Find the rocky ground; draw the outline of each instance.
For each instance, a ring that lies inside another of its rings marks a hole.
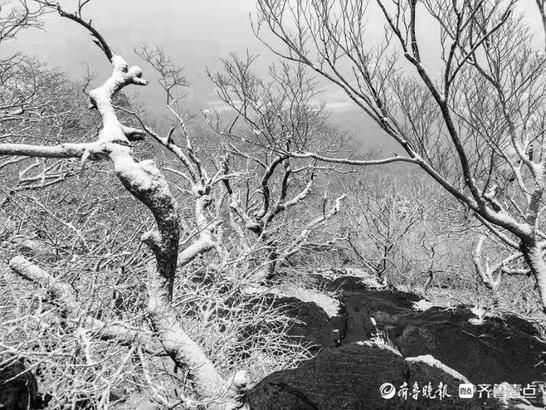
[[[358,277],[342,276],[334,279],[316,277],[320,288],[338,294],[341,308],[338,315],[329,317],[317,304],[290,299],[280,300],[288,303],[291,314],[307,324],[295,327],[293,331],[314,345],[319,352],[317,356],[295,369],[281,371],[268,376],[250,391],[249,401],[253,409],[379,409],[401,408],[430,409],[544,408],[541,390],[546,379],[546,343],[531,324],[516,316],[494,316],[481,309],[461,306],[447,308],[433,306],[416,295],[370,285]],[[461,383],[473,383],[476,390],[473,399],[460,399],[458,390]],[[381,397],[380,388],[385,383],[391,383],[396,389],[394,398]]]
[[[248,405],[255,410],[278,409],[294,410],[317,409],[480,409],[513,408],[523,409],[544,408],[542,391],[546,377],[546,344],[532,324],[516,316],[496,316],[470,306],[445,307],[433,306],[416,295],[382,287],[361,277],[341,276],[334,278],[314,275],[314,285],[321,293],[274,291],[275,303],[285,305],[288,313],[301,322],[292,328],[293,335],[308,342],[317,355],[296,368],[273,373],[253,387],[248,394]],[[0,401],[5,408],[14,409],[39,406],[36,383],[29,371],[17,377],[24,367],[24,362],[17,361],[0,372],[0,379],[5,382],[0,390]],[[459,398],[459,385],[471,383],[477,390],[472,398]]]

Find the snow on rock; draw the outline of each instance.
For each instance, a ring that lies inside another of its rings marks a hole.
[[[430,302],[424,299],[422,299],[416,302],[413,302],[413,309],[417,311],[425,311],[433,307],[434,305]]]

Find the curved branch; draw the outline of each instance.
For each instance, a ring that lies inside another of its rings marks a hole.
[[[483,282],[489,289],[494,290],[498,287],[501,281],[502,277],[502,272],[499,272],[496,277],[493,276],[496,271],[491,269],[489,265],[489,258],[486,258],[484,266],[483,267],[481,262],[482,256],[482,248],[486,238],[488,237],[486,235],[482,235],[478,241],[474,251],[473,260],[476,270],[480,276]]]
[[[481,262],[482,256],[482,248],[484,243],[487,238],[487,235],[482,235],[478,241],[474,250],[473,261],[477,271],[485,285],[490,289],[494,290],[499,286],[502,279],[502,273],[514,275],[517,274],[527,274],[530,269],[514,269],[506,267],[508,264],[524,256],[521,252],[516,252],[510,255],[492,267],[489,264],[489,258],[486,257],[484,267]]]
[[[36,157],[49,158],[80,158],[87,153],[93,153],[97,154],[101,153],[104,149],[103,145],[96,143],[67,144],[63,144],[55,146],[36,145],[26,144],[0,144],[0,155]]]
[[[305,153],[290,153],[289,156],[297,158],[311,158],[325,162],[359,166],[378,165],[387,164],[395,162],[406,162],[410,163],[419,164],[418,159],[409,157],[401,156],[396,155],[392,157],[374,160],[357,160],[345,158],[337,158],[327,157],[313,153],[307,152]]]
[[[98,319],[92,317],[85,314],[84,310],[77,300],[74,290],[70,285],[60,281],[38,266],[29,261],[22,256],[17,256],[10,260],[9,266],[16,274],[25,279],[39,285],[52,292],[54,298],[58,300],[69,317],[80,326],[84,327],[94,333],[100,338],[104,340],[117,340],[126,344],[141,343],[145,345],[150,349],[157,350],[158,345],[153,348],[154,344],[150,336],[146,334],[144,330],[135,331],[124,325],[106,323]]]
[[[111,63],[114,55],[111,49],[104,38],[92,25],[92,21],[91,20],[87,22],[81,18],[81,6],[78,13],[71,13],[64,10],[59,3],[56,4],[52,2],[48,1],[42,1],[38,0],[37,2],[46,6],[56,9],[60,16],[71,20],[75,22],[85,28],[91,35],[94,38],[93,41],[104,53]]]

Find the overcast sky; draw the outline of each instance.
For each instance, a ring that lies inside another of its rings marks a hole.
[[[185,73],[192,85],[191,92],[195,103],[202,105],[212,98],[212,87],[204,73],[206,65],[212,69],[219,67],[219,58],[227,56],[230,51],[242,53],[248,48],[257,53],[262,50],[252,33],[249,15],[253,9],[254,0],[135,0],[95,0],[85,9],[87,18],[93,18],[93,23],[106,39],[115,52],[123,56],[131,64],[140,64],[147,74],[151,73],[133,53],[133,49],[141,45],[161,45],[167,50],[173,61],[185,67]],[[45,32],[34,30],[25,32],[10,45],[28,54],[36,55],[42,60],[65,69],[76,77],[85,73],[87,64],[97,74],[105,74],[109,69],[107,61],[91,41],[88,34],[73,22],[53,14],[46,17]],[[143,95],[155,96],[156,86],[138,90]],[[74,1],[62,1],[67,10],[73,10]]]
[[[123,56],[129,63],[142,65],[148,78],[150,72],[133,53],[133,49],[141,45],[161,45],[167,50],[173,61],[185,67],[185,73],[191,84],[188,104],[196,111],[211,107],[216,99],[213,87],[205,74],[205,67],[215,70],[220,68],[219,58],[225,57],[231,52],[243,53],[248,49],[254,54],[260,54],[259,64],[264,67],[275,59],[271,54],[255,37],[251,29],[250,16],[255,14],[255,0],[94,0],[86,9],[86,16],[93,19],[93,24],[101,32],[115,52]],[[33,55],[50,64],[61,68],[80,78],[87,70],[87,66],[103,80],[110,69],[105,58],[91,41],[88,34],[74,23],[55,14],[46,17],[44,31],[34,30],[26,31],[9,44],[9,48]],[[344,94],[332,86],[327,86],[322,97],[334,113],[333,118],[346,125],[354,132],[368,134],[376,129],[365,118],[347,99]],[[158,87],[150,86],[138,89],[139,97],[152,103],[151,110],[157,111],[161,101]],[[428,32],[426,25],[419,27],[419,36],[426,50],[438,41],[435,33]],[[380,32],[384,23],[372,15],[368,22],[374,26],[374,31]],[[68,10],[73,10],[77,0],[62,0],[61,4]],[[533,0],[522,0],[524,7],[536,7]],[[538,15],[530,19],[531,26],[539,27]]]

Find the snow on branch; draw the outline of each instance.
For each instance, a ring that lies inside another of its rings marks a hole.
[[[145,86],[148,82],[142,78],[142,70],[136,66],[130,67],[122,57],[114,54],[104,39],[92,26],[91,21],[84,21],[81,15],[81,8],[89,2],[84,1],[76,13],[69,13],[53,3],[40,2],[49,7],[55,7],[60,15],[77,23],[89,31],[112,64],[112,74],[101,86],[89,92],[92,107],[100,113],[102,124],[96,143],[73,146],[65,145],[58,147],[38,147],[24,146],[12,147],[0,146],[0,154],[13,155],[35,155],[61,157],[81,155],[82,163],[87,159],[97,155],[109,159],[113,164],[116,175],[125,187],[153,213],[157,228],[145,234],[141,238],[151,249],[155,257],[155,263],[148,264],[148,313],[154,329],[164,349],[178,366],[188,368],[196,394],[214,407],[240,407],[239,398],[240,392],[233,382],[224,379],[200,346],[191,339],[184,328],[178,312],[172,304],[173,284],[177,269],[180,233],[177,203],[164,176],[152,160],[136,161],[132,156],[129,139],[143,133],[120,123],[111,99],[127,85]],[[48,284],[64,301],[68,310],[75,313],[80,310],[76,298],[66,286],[56,281],[44,271],[20,258],[11,262],[14,269],[40,283]]]
[[[100,320],[87,315],[77,299],[74,289],[69,285],[59,280],[40,267],[32,263],[22,256],[16,256],[10,260],[10,268],[19,276],[50,291],[55,299],[60,303],[68,317],[80,326],[96,334],[98,338],[105,340],[116,340],[125,344],[140,343],[144,345],[148,348],[152,348],[153,345],[151,337],[143,330],[133,330],[128,326],[121,324],[114,324],[106,323]],[[152,350],[157,350],[157,346]]]
[[[300,250],[305,244],[309,237],[312,232],[336,215],[340,210],[343,202],[346,198],[346,193],[337,198],[334,204],[330,210],[326,213],[320,216],[309,222],[306,226],[282,254],[280,258],[282,261]]]
[[[0,155],[5,156],[9,155],[14,156],[40,157],[47,158],[80,158],[87,153],[93,154],[93,156],[97,155],[103,151],[101,144],[95,143],[90,143],[72,144],[68,143],[55,146],[42,146],[27,144],[6,143],[8,144],[0,144]]]
[[[521,274],[521,275],[530,273],[528,269],[518,269],[510,268],[506,265],[523,257],[522,252],[516,252],[507,257],[500,262],[492,266],[490,265],[488,256],[485,258],[485,262],[482,262],[482,251],[483,245],[488,235],[482,235],[477,243],[474,251],[473,260],[476,270],[483,282],[489,289],[494,290],[500,285],[503,273],[513,275]]]

